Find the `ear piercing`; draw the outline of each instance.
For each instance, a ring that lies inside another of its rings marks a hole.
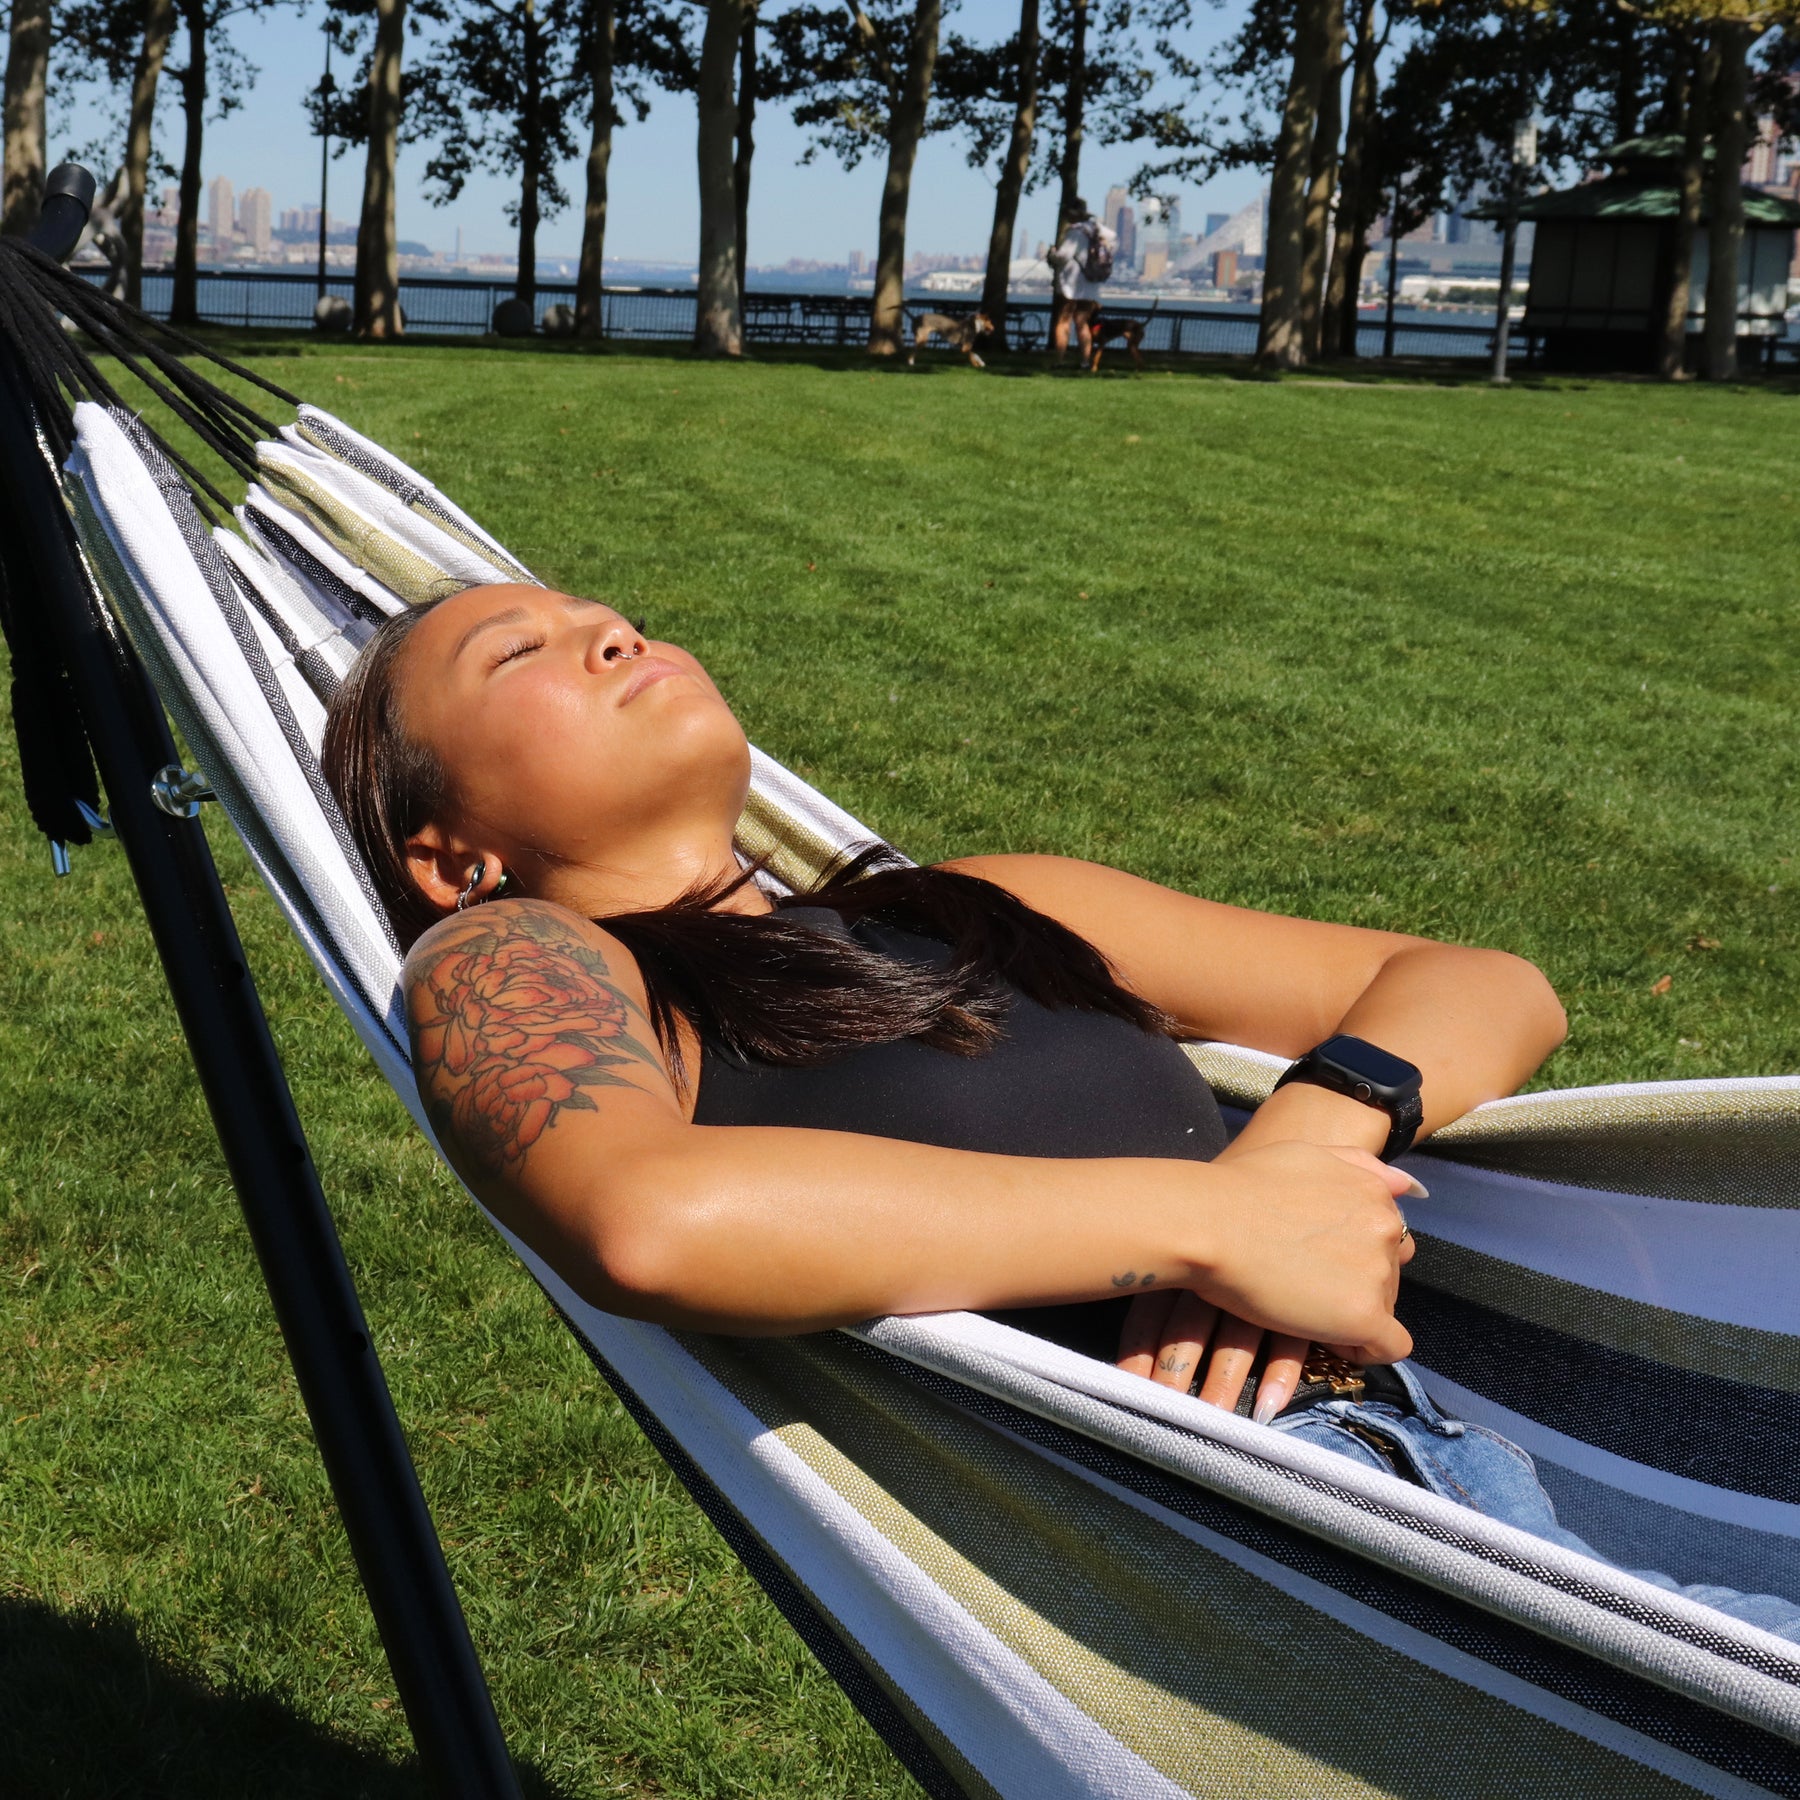
[[[510,879],[509,872],[503,870],[492,892],[477,899],[476,891],[485,875],[486,865],[484,860],[478,862],[470,872],[468,883],[456,900],[456,911],[461,912],[472,903],[479,904],[501,897],[509,885]]]

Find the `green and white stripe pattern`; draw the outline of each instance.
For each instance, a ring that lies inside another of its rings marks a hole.
[[[519,1244],[513,1245],[681,1476],[930,1793],[1015,1796],[1426,1797],[1800,1794],[1800,1651],[1756,1628],[1271,1431],[972,1315],[872,1322],[859,1330],[785,1341],[706,1339],[601,1315]],[[1411,1159],[1433,1193],[1408,1211],[1421,1244],[1401,1302],[1428,1386],[1452,1412],[1493,1426],[1532,1452],[1567,1524],[1619,1563],[1754,1591],[1800,1590],[1800,1078],[1603,1088],[1506,1100],[1480,1110]],[[382,1069],[418,1116],[396,1006],[397,956],[313,763],[325,696],[379,616],[474,581],[531,579],[502,548],[405,465],[312,408],[272,446],[233,534],[210,534],[130,421],[84,405],[67,485],[91,566],[277,899]],[[870,833],[760,754],[739,844],[793,887]],[[1209,1044],[1193,1057],[1229,1105],[1255,1105],[1282,1065],[1251,1052]]]

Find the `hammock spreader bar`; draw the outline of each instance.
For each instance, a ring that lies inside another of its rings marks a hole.
[[[151,801],[151,780],[179,756],[143,667],[91,588],[47,450],[58,432],[40,411],[9,320],[38,300],[12,280],[21,264],[16,243],[0,270],[0,287],[12,286],[0,310],[0,585],[11,597],[7,620],[17,673],[24,608],[37,644],[60,668],[59,693],[77,710],[110,805],[111,823],[127,857],[424,1770],[435,1791],[458,1800],[519,1800],[520,1793],[487,1688],[201,825],[161,812]],[[46,247],[67,255],[74,239]]]

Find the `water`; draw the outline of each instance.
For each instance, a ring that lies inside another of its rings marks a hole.
[[[747,332],[751,342],[856,346],[866,333],[868,295],[847,291],[849,278],[756,273],[747,287]],[[316,295],[316,277],[301,270],[202,271],[198,279],[200,316],[207,323],[245,327],[310,328]],[[1251,355],[1255,350],[1256,316],[1252,307],[1164,296],[1147,328],[1142,348],[1152,354]],[[410,331],[433,334],[476,335],[491,331],[494,308],[513,294],[512,279],[405,275],[400,282],[401,303]],[[606,290],[605,325],[608,336],[630,340],[681,342],[691,338],[694,326],[693,289],[626,285]],[[1397,309],[1395,351],[1400,355],[1480,359],[1491,354],[1491,314]],[[1045,293],[1016,295],[1010,307],[1009,332],[1021,348],[1037,348],[1048,338],[1049,300]],[[149,272],[144,279],[144,308],[154,316],[167,317],[174,282],[167,272]],[[966,310],[976,296],[926,293],[909,283],[909,310]],[[549,307],[574,304],[573,282],[540,280],[535,312],[540,323]],[[1357,349],[1365,358],[1382,354],[1382,312],[1363,311]],[[329,274],[327,292],[350,301],[353,283],[349,270]],[[1154,298],[1120,289],[1115,304],[1136,311]]]

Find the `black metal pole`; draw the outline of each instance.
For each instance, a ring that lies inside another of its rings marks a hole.
[[[9,345],[0,341],[0,554],[12,592],[27,595],[52,625],[95,756],[114,827],[133,874],[422,1763],[436,1791],[455,1800],[519,1800],[518,1788],[489,1695],[202,828],[152,805],[151,778],[178,757],[159,703],[139,661],[82,574],[65,505],[37,438],[30,394]]]
[[[321,179],[317,280],[317,299],[323,301],[327,291],[328,200],[328,179],[330,144],[330,105],[334,88],[330,68],[331,43],[329,18],[325,30],[325,60],[321,86],[321,124],[322,128]]]
[[[1510,190],[1504,227],[1502,257],[1490,380],[1495,385],[1507,385],[1509,380],[1507,369],[1510,337],[1512,292],[1519,221],[1518,176],[1515,170]]]
[[[1396,183],[1389,223],[1390,240],[1386,290],[1386,306],[1382,357],[1390,361],[1395,353],[1395,318],[1400,207],[1400,190]]]

